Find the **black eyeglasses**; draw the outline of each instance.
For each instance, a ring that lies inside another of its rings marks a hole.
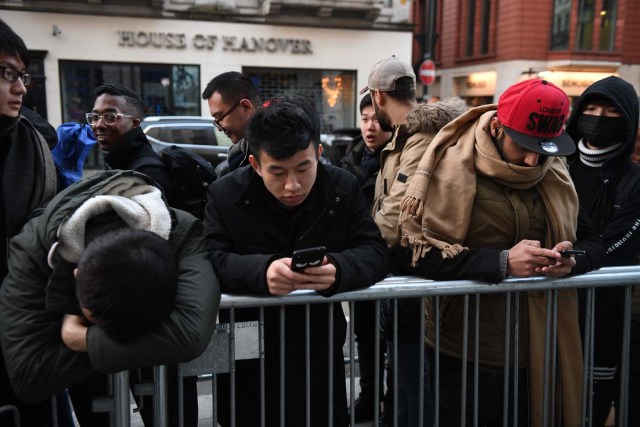
[[[111,125],[115,124],[119,117],[126,118],[136,118],[130,115],[125,115],[121,113],[108,112],[103,114],[91,113],[85,113],[86,120],[89,125],[97,124],[101,118],[106,125]]]
[[[7,81],[11,83],[15,83],[19,78],[22,80],[24,85],[26,86],[30,84],[32,80],[32,76],[29,74],[21,72],[13,68],[4,66],[0,66],[0,70],[2,71],[2,78]]]
[[[232,113],[235,108],[241,103],[242,99],[238,100],[235,104],[219,117],[217,118],[213,117],[212,122],[213,120],[213,124],[219,131],[224,132],[225,129],[224,129],[220,123],[225,117]]]

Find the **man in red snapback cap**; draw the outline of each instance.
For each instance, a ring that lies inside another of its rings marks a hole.
[[[562,128],[568,115],[569,101],[561,89],[548,82],[535,78],[512,85],[501,96],[498,103],[473,108],[441,129],[425,152],[401,204],[402,248],[394,254],[398,273],[444,280],[479,279],[496,282],[508,277],[561,276],[586,272],[599,267],[605,257],[602,241],[579,208],[577,195],[562,157],[575,152],[575,145]],[[426,340],[429,354],[434,357],[436,349],[436,317],[439,316],[439,373],[446,381],[440,382],[440,418],[448,425],[460,425],[464,409],[467,419],[474,419],[474,399],[468,398],[466,408],[461,408],[462,394],[473,396],[475,381],[467,379],[467,390],[462,390],[464,346],[468,345],[466,373],[474,374],[474,357],[478,354],[480,366],[477,422],[481,425],[502,425],[505,412],[510,425],[547,425],[544,414],[555,414],[562,426],[579,425],[581,420],[582,362],[576,290],[557,290],[557,354],[554,378],[546,378],[549,384],[560,386],[555,393],[544,393],[545,354],[546,295],[541,292],[521,292],[507,300],[505,294],[484,294],[479,299],[479,325],[475,324],[475,303],[465,314],[463,296],[441,297],[439,313],[429,300],[426,312]],[[463,337],[467,316],[469,332],[479,327],[479,346],[475,346],[475,333],[469,333],[467,343]],[[562,257],[560,250],[584,249],[585,255]],[[504,372],[509,372],[509,391],[504,392]],[[510,331],[509,344],[505,351],[505,331]],[[555,396],[562,407],[555,407],[549,396]],[[517,422],[513,417],[517,407]]]

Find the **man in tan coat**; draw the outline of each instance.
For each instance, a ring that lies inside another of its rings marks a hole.
[[[378,121],[382,130],[393,131],[392,141],[382,149],[380,161],[381,169],[377,177],[372,214],[390,250],[398,249],[400,240],[400,203],[424,152],[436,133],[449,122],[467,110],[463,101],[458,98],[445,99],[441,102],[417,105],[415,89],[415,76],[411,67],[394,56],[377,63],[371,70],[367,86],[361,92],[370,91]],[[404,299],[398,301],[398,389],[395,393],[398,397],[398,425],[419,426],[419,352],[422,341],[419,333],[420,319],[420,299]],[[432,425],[433,413],[430,389],[425,384],[425,408],[423,425],[428,426]],[[392,324],[393,314],[390,307],[384,307],[382,316],[387,318],[385,335],[389,343],[389,350],[393,348]],[[385,402],[383,426],[389,416],[390,405]]]
[[[502,94],[498,103],[474,108],[451,122],[441,130],[428,147],[401,204],[404,253],[397,261],[396,272],[443,280],[478,279],[496,282],[508,277],[530,277],[540,275],[558,277],[585,272],[600,267],[604,257],[602,241],[584,214],[579,212],[578,199],[562,156],[574,153],[575,145],[562,128],[569,111],[569,100],[562,90],[546,81],[534,79],[512,85]],[[475,304],[466,312],[463,296],[442,297],[438,313],[432,305],[427,306],[427,339],[432,355],[439,351],[440,388],[440,419],[451,425],[461,424],[462,415],[474,420],[474,398],[468,398],[466,408],[461,408],[461,395],[478,397],[478,425],[497,425],[517,419],[516,425],[546,425],[543,408],[545,404],[564,426],[578,426],[581,418],[582,363],[576,291],[572,288],[557,292],[557,368],[547,383],[560,387],[553,393],[544,394],[546,296],[540,292],[520,292],[510,300],[510,318],[505,311],[507,300],[505,294],[488,294],[479,298],[479,314],[475,313]],[[474,357],[479,357],[479,396],[474,396]],[[465,342],[463,331],[467,317],[469,331],[479,328],[479,347],[475,348],[475,333],[469,332]],[[584,256],[562,256],[561,250],[584,249]],[[440,320],[440,342],[436,348],[435,321]],[[466,391],[462,389],[465,359],[468,374]],[[509,373],[509,391],[504,395],[505,372]],[[511,332],[509,345],[505,347],[506,330]],[[554,394],[557,402],[543,401]]]

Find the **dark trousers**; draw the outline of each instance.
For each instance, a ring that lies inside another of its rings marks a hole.
[[[32,405],[26,404],[19,400],[13,391],[6,370],[3,357],[0,354],[0,407],[7,407],[0,414],[0,426],[11,426],[18,425],[14,409],[9,410],[9,405],[17,410],[18,415],[21,427],[47,427],[53,425],[53,416],[54,410],[51,399]],[[58,393],[56,401],[57,406],[55,409],[58,415],[58,425],[62,427],[73,426],[73,421],[66,393]]]
[[[462,360],[440,353],[439,376],[440,383],[439,398],[439,419],[440,425],[461,426],[461,396],[462,374]],[[478,426],[503,426],[503,404],[504,368],[480,365],[479,369],[478,404]],[[509,375],[508,418],[507,425],[511,426],[524,427],[528,426],[528,398],[527,373],[525,369],[520,369],[518,375],[518,415],[515,424],[513,418],[513,370]],[[474,407],[473,403],[474,381],[474,367],[473,362],[467,362],[467,371],[465,421],[465,425],[474,425]],[[435,355],[434,350],[430,348],[428,352],[431,363],[435,370]]]
[[[93,413],[92,408],[92,402],[94,398],[108,395],[108,377],[104,375],[98,375],[90,378],[69,388],[69,392],[76,416],[81,426],[100,427],[109,427],[109,413]],[[190,427],[196,427],[198,422],[197,377],[185,377],[183,385],[184,399],[184,425]],[[169,426],[179,426],[178,378],[176,365],[167,366],[168,406]],[[152,396],[146,396],[142,397],[134,396],[138,405],[143,422],[148,427],[154,426]],[[152,381],[153,377],[151,368],[140,369],[142,377],[138,377],[138,371],[130,371],[130,382],[132,389],[134,384],[146,381]]]
[[[329,418],[329,382],[326,359],[320,355],[319,361],[312,353],[311,385],[306,387],[304,355],[296,359],[292,357],[286,359],[284,406],[284,426],[289,427],[305,426],[307,416],[306,393],[309,389],[310,397],[309,419],[311,427],[323,427],[330,425],[337,427],[344,427],[348,426],[344,362],[343,358],[335,355],[333,361],[334,369],[332,394],[333,414]],[[267,360],[265,376],[265,396],[261,396],[260,387],[260,368],[258,359],[235,361],[235,410],[234,414],[236,426],[261,426],[261,399],[264,398],[265,408],[265,423],[267,427],[281,425],[280,410],[280,381],[278,368]],[[231,391],[229,374],[218,374],[216,378],[217,384],[217,423],[222,426],[231,426]]]
[[[420,364],[420,346],[424,344],[420,341],[397,341],[397,355],[393,353],[393,341],[389,341],[387,345],[389,349],[390,359],[389,383],[393,385],[393,360],[397,358],[397,389],[394,393],[397,397],[397,426],[402,427],[408,427],[419,426],[419,418]],[[427,356],[427,350],[425,349],[423,365],[424,369],[423,398],[423,426],[428,427],[432,426],[434,422],[434,398],[432,390],[432,385],[430,363]],[[388,404],[393,405],[392,399]]]
[[[360,392],[359,399],[373,402],[375,394],[375,374],[376,370],[375,359],[375,332],[376,330],[375,301],[360,301],[354,303],[354,326],[355,338],[357,345],[360,375]],[[378,372],[379,384],[379,401],[382,401],[384,390],[384,359],[386,343],[385,339],[380,339]]]

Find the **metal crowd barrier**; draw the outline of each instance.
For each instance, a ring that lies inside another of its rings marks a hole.
[[[554,407],[546,404],[548,400],[554,401],[557,337],[557,291],[561,289],[588,288],[585,327],[582,409],[582,426],[587,425],[591,412],[591,401],[588,397],[593,388],[593,310],[597,303],[593,297],[594,289],[602,287],[625,286],[624,324],[620,373],[620,402],[616,412],[616,425],[627,426],[631,303],[632,287],[640,284],[640,267],[617,267],[602,269],[585,274],[557,279],[541,277],[522,279],[508,279],[496,284],[473,280],[434,281],[413,277],[390,277],[367,289],[325,297],[314,292],[298,291],[286,296],[265,298],[224,295],[219,308],[229,310],[230,323],[219,325],[208,347],[200,357],[179,367],[179,374],[183,376],[197,375],[211,381],[213,417],[212,425],[217,425],[216,392],[216,375],[224,373],[230,374],[231,417],[230,424],[235,426],[235,364],[237,360],[256,358],[261,362],[261,413],[264,426],[265,393],[277,393],[284,397],[283,370],[279,390],[264,390],[264,347],[262,325],[265,307],[281,307],[281,326],[285,322],[284,305],[303,305],[307,307],[306,329],[308,337],[309,327],[309,305],[324,304],[331,315],[337,302],[348,307],[350,319],[346,347],[349,357],[345,359],[352,376],[348,381],[348,406],[353,407],[355,398],[355,382],[352,378],[356,363],[354,333],[354,301],[375,300],[376,323],[375,346],[375,402],[380,401],[378,387],[383,379],[378,376],[380,339],[380,304],[382,300],[391,300],[395,308],[399,299],[407,298],[434,297],[437,313],[440,299],[445,296],[464,296],[465,317],[463,354],[468,354],[467,339],[469,333],[475,333],[474,348],[479,346],[478,318],[475,322],[476,331],[469,331],[469,303],[475,301],[477,315],[480,302],[479,295],[503,293],[507,296],[505,320],[511,318],[510,307],[516,303],[516,312],[520,292],[543,291],[547,296],[544,380],[544,425],[554,425]],[[503,426],[517,425],[517,408],[507,415],[508,399],[513,399],[515,409],[518,399],[517,362],[518,343],[516,338],[514,352],[516,379],[509,379],[509,350],[510,322],[506,321],[505,328],[504,402]],[[116,381],[113,403],[114,425],[128,427],[130,411],[128,373],[115,373]],[[445,379],[439,374],[439,316],[435,316],[436,330],[434,393],[434,426],[451,425],[439,415],[440,385]],[[157,426],[165,426],[167,410],[166,384],[162,370],[158,370],[157,396],[154,401]],[[474,351],[475,357],[467,359],[474,367],[470,381],[474,381],[475,388],[472,396],[475,420],[466,420],[464,408],[461,412],[462,425],[477,425],[478,397],[478,351]],[[425,415],[423,405],[425,346],[420,345],[419,425],[423,425]],[[260,308],[260,319],[255,322],[235,322],[235,312],[238,308]],[[461,409],[466,407],[467,368],[463,363]],[[397,310],[394,310],[393,354],[397,354],[398,336]],[[425,327],[424,316],[421,316],[419,339],[423,342]],[[307,339],[306,348],[307,384],[309,376],[309,343]],[[279,410],[282,421],[286,412],[285,402],[281,397]],[[393,370],[393,389],[397,390],[397,364]],[[182,382],[178,381],[179,404],[182,411]],[[376,407],[373,425],[378,426],[380,411]],[[397,413],[397,396],[393,396],[394,415]],[[284,349],[284,336],[281,332],[279,348]],[[334,368],[330,362],[327,371],[330,379]],[[306,402],[308,408],[310,391],[307,385]],[[425,308],[425,299],[421,299],[421,313]],[[309,409],[305,423],[310,426]],[[355,425],[352,413],[349,425]],[[333,412],[330,398],[328,412]]]

